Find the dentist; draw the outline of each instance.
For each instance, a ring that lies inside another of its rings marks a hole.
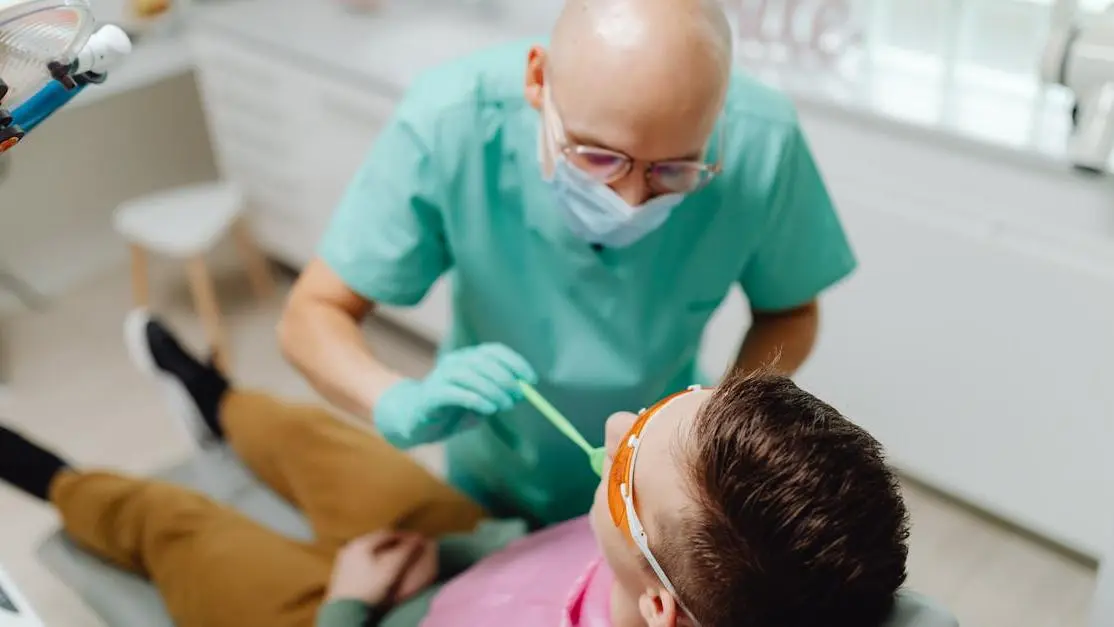
[[[749,78],[732,73],[732,34],[718,0],[569,0],[547,45],[522,43],[487,50],[430,71],[415,82],[353,181],[313,261],[297,281],[280,326],[281,344],[289,360],[335,405],[369,418],[388,441],[403,448],[447,439],[449,480],[498,515],[520,515],[541,526],[586,513],[598,483],[580,451],[530,408],[520,404],[519,378],[533,383],[584,432],[603,434],[605,420],[613,411],[636,409],[699,380],[695,361],[704,326],[733,284],[741,284],[755,315],[738,354],[737,367],[750,370],[781,351],[780,368],[793,372],[810,354],[818,328],[817,296],[853,271],[856,262],[788,99]],[[422,380],[407,379],[383,365],[366,345],[359,323],[379,303],[408,307],[419,302],[437,278],[452,270],[454,326],[434,370]]]

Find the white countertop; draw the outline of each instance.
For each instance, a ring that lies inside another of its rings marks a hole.
[[[86,106],[106,99],[116,95],[142,88],[172,77],[182,75],[192,70],[193,62],[185,37],[181,34],[140,39],[136,44],[131,54],[119,68],[112,71],[104,83],[87,87],[68,107]]]
[[[366,83],[388,93],[402,93],[415,76],[426,69],[480,48],[529,36],[542,31],[495,17],[484,17],[476,11],[451,6],[421,7],[422,3],[387,2],[385,8],[371,14],[350,13],[331,0],[308,2],[300,0],[232,0],[218,5],[204,5],[194,10],[194,26],[231,33],[242,41],[248,41],[311,66],[320,71],[357,83]]]
[[[366,83],[388,93],[401,93],[413,78],[424,69],[479,48],[524,37],[544,35],[549,17],[542,8],[533,18],[525,8],[478,10],[431,0],[386,3],[384,8],[372,14],[349,13],[330,0],[234,0],[196,8],[193,18],[203,27],[224,31],[353,82]],[[783,70],[761,73],[762,78],[783,88],[804,108],[821,108],[871,124],[881,124],[884,130],[948,144],[956,149],[982,151],[988,158],[1009,160],[1027,166],[1067,170],[1064,146],[1070,127],[1069,104],[1062,93],[1047,90],[992,87],[978,77],[953,80],[950,84],[898,68],[887,68],[883,65],[855,82],[819,78],[815,75]]]
[[[1015,80],[1005,85],[973,77],[954,77],[951,83],[937,76],[916,73],[908,69],[881,66],[855,80],[843,80],[781,70],[755,71],[765,80],[789,93],[802,109],[820,109],[877,126],[886,131],[917,139],[939,143],[950,149],[977,152],[988,158],[1000,159],[1026,167],[1068,169],[1066,141],[1071,131],[1071,94],[1062,88],[1045,88]]]

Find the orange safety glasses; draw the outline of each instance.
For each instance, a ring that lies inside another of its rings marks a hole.
[[[655,573],[660,581],[690,618],[694,624],[699,624],[683,604],[675,588],[650,550],[647,535],[637,513],[637,503],[633,487],[634,468],[644,432],[654,417],[671,402],[681,396],[690,392],[703,389],[699,386],[692,386],[686,390],[669,395],[651,407],[640,412],[637,419],[615,451],[608,479],[608,505],[613,523],[620,529],[626,532],[627,537],[636,545]]]
[[[608,479],[608,504],[612,519],[616,527],[627,531],[627,535],[633,540],[627,518],[627,507],[624,492],[637,507],[632,484],[633,480],[633,462],[645,427],[659,410],[678,397],[693,390],[690,388],[667,396],[649,408],[642,411],[615,451]]]

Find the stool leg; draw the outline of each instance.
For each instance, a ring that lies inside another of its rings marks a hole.
[[[256,245],[245,220],[241,219],[233,226],[233,234],[240,254],[245,264],[252,287],[260,300],[267,300],[274,292],[274,283],[267,260]]]
[[[213,281],[203,257],[193,257],[187,263],[188,277],[196,308],[201,318],[208,339],[213,351],[214,364],[225,373],[229,372],[229,352],[216,295]]]
[[[137,244],[131,244],[131,271],[132,275],[131,279],[134,304],[138,307],[145,308],[149,307],[150,302],[149,289],[148,261],[147,254],[144,248]]]

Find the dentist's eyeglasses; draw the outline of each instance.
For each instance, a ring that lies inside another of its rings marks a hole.
[[[695,192],[704,187],[723,170],[719,162],[712,164],[694,160],[676,160],[670,161],[651,162],[645,169],[646,180],[651,189],[657,193],[677,193],[686,194]],[[572,165],[602,183],[610,184],[621,179],[629,174],[636,163],[632,158],[619,152],[597,147],[573,144],[567,144],[561,148],[561,152]],[[721,147],[723,134],[721,129],[720,136]]]
[[[555,147],[571,165],[603,184],[611,184],[628,175],[638,162],[626,154],[601,147],[579,144],[570,140],[565,133],[564,126],[553,102],[551,90],[547,87],[544,94],[548,114],[545,123],[549,136]],[[717,161],[713,163],[688,159],[651,162],[645,165],[644,175],[651,190],[657,194],[679,193],[686,194],[695,192],[704,187],[722,172],[723,147],[726,136],[726,122],[720,121],[717,146]]]

